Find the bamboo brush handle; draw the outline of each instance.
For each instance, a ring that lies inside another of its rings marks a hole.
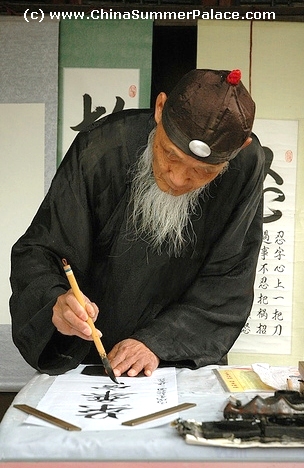
[[[85,309],[86,304],[81,291],[80,290],[77,282],[70,265],[67,264],[66,260],[62,260],[63,264],[66,275],[69,282],[72,290],[77,300],[81,306]],[[92,333],[92,337],[98,352],[102,356],[106,356],[106,353],[94,324],[93,320],[88,316],[87,322],[91,329]]]

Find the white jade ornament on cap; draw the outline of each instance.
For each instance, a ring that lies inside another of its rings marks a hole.
[[[198,140],[191,140],[189,144],[189,148],[191,152],[200,157],[205,158],[203,157],[207,157],[211,154],[211,150],[209,146],[205,142]]]

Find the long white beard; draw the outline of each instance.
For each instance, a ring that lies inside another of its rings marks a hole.
[[[198,202],[200,193],[206,188],[206,186],[185,194],[178,196],[174,196],[159,189],[154,177],[152,167],[152,162],[153,156],[152,147],[155,130],[150,135],[147,147],[139,159],[131,188],[131,198],[130,202],[133,206],[129,221],[136,238],[141,238],[148,242],[153,250],[159,253],[164,249],[171,256],[179,257],[187,244],[195,242],[195,235],[192,229],[192,224],[190,218],[196,211],[199,206]]]

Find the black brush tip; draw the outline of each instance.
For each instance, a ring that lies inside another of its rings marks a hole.
[[[102,360],[104,367],[108,375],[114,383],[119,384],[119,383],[116,378],[114,374],[113,370],[107,357],[103,357]]]

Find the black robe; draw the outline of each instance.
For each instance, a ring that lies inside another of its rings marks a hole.
[[[181,257],[168,256],[165,246],[161,254],[153,253],[145,240],[134,241],[125,231],[130,191],[131,169],[147,143],[148,135],[155,124],[151,111],[130,110],[108,116],[77,136],[55,175],[50,189],[26,233],[13,245],[11,276],[12,295],[10,305],[14,342],[28,363],[42,372],[58,374],[75,367],[81,362],[98,362],[98,355],[91,342],[60,334],[52,323],[52,308],[58,296],[70,289],[60,261],[65,257],[71,265],[82,292],[98,305],[100,310],[96,325],[103,333],[102,340],[107,352],[119,341],[131,337],[145,343],[164,363],[195,368],[218,362],[229,351],[245,324],[252,306],[256,264],[262,237],[262,197],[264,154],[257,138],[252,134],[253,142],[230,162],[228,170],[211,183],[208,196],[201,196],[199,208],[192,221],[195,242],[189,242]]]

